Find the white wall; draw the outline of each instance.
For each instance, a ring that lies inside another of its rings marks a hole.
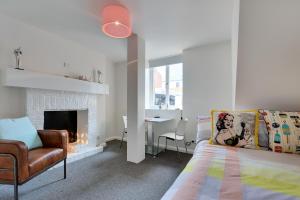
[[[209,115],[211,109],[232,109],[232,95],[233,91],[232,82],[231,48],[231,41],[225,41],[223,42],[217,43],[186,50],[183,51],[183,115],[189,119],[187,131],[188,135],[188,139],[195,139],[196,135],[196,126],[197,122],[196,119],[198,115]]]
[[[100,69],[104,75],[103,79],[110,84],[110,91],[111,93],[109,97],[102,96],[98,96],[98,115],[99,126],[98,130],[102,136],[105,131],[105,124],[109,121],[108,127],[109,132],[114,130],[109,122],[115,118],[111,116],[114,101],[113,74],[113,64],[103,55],[79,45],[79,44],[73,42],[62,38],[56,35],[39,29],[30,25],[18,21],[14,19],[1,14],[0,17],[0,41],[0,67],[4,68],[15,65],[15,59],[13,54],[13,50],[18,47],[22,47],[23,52],[22,63],[25,69],[61,75],[80,74],[90,77],[93,69]],[[17,117],[25,115],[25,93],[24,89],[7,88],[0,85],[0,118]],[[63,66],[64,61],[68,63],[68,67]],[[106,117],[106,112],[109,115]]]
[[[115,88],[116,83],[115,74],[116,76],[115,69],[115,64],[110,61],[107,60],[105,67],[105,83],[109,85],[109,95],[105,95],[105,104],[102,104],[104,107],[106,115],[105,117],[104,124],[106,128],[106,139],[112,137],[113,134],[114,136],[117,130],[116,111],[117,111],[116,106],[116,86]],[[104,112],[102,110],[98,112],[100,113]]]
[[[115,122],[116,120],[116,132],[110,136],[113,138],[117,138],[121,137],[121,132],[123,131],[124,127],[122,116],[127,115],[127,64],[125,63],[117,63],[115,66],[115,76],[116,100],[116,106],[115,104],[116,113],[115,118],[116,116]]]
[[[240,4],[239,31],[238,38],[239,42],[238,49],[237,81],[236,104],[236,108],[261,108],[291,110],[300,110],[299,76],[300,72],[300,24],[298,20],[300,17],[300,0],[241,0]]]

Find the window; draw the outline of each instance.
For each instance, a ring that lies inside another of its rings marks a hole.
[[[178,109],[176,108],[182,109],[183,82],[182,63],[170,65],[156,67],[152,68],[146,70],[146,79],[148,83],[146,83],[146,99],[146,104],[148,108],[155,109]]]

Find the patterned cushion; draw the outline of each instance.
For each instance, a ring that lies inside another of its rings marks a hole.
[[[256,110],[246,111],[222,111],[214,110],[211,112],[212,122],[212,130],[211,143],[216,144],[232,146],[249,148],[253,148],[253,149],[258,147],[258,125],[259,127],[258,118],[258,113]]]
[[[269,148],[269,136],[265,121],[263,120],[259,120],[259,140],[258,138],[259,142],[259,147],[263,147],[259,149],[263,150],[268,150]]]
[[[269,147],[275,152],[296,153],[300,153],[300,112],[285,112],[277,111],[261,110],[260,113],[262,113],[267,126],[267,129],[269,133]]]

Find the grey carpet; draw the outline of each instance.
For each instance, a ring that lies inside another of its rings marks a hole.
[[[160,199],[183,169],[191,157],[191,155],[180,153],[180,160],[176,156],[176,152],[172,151],[162,152],[158,158],[154,158],[147,156],[145,160],[139,164],[135,164],[126,162],[126,142],[121,151],[119,148],[119,141],[109,142],[103,153],[83,159],[67,165],[67,179],[63,181],[63,168],[61,167],[48,171],[20,187],[20,200],[103,200],[156,200]],[[7,200],[12,199],[13,195],[13,190],[12,186],[0,185],[0,200]]]

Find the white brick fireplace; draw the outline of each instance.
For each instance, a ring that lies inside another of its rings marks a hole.
[[[97,96],[92,94],[78,93],[74,92],[60,91],[37,89],[26,89],[26,112],[28,116],[31,120],[34,125],[37,129],[43,129],[44,125],[44,111],[61,111],[74,110],[78,111],[78,144],[76,148],[77,152],[88,147],[94,147],[96,148],[99,144],[99,138],[101,137],[97,131],[97,111]]]
[[[99,106],[99,95],[109,95],[109,85],[73,79],[60,76],[24,70],[17,70],[10,68],[1,70],[2,83],[4,86],[24,88],[26,92],[26,113],[34,125],[38,129],[44,129],[44,111],[77,111],[77,135],[76,152],[69,155],[70,161],[77,160],[84,157],[103,151],[103,147],[100,143],[104,141],[105,135],[105,131],[99,131],[104,124],[103,124],[99,118],[99,114],[97,106]]]

